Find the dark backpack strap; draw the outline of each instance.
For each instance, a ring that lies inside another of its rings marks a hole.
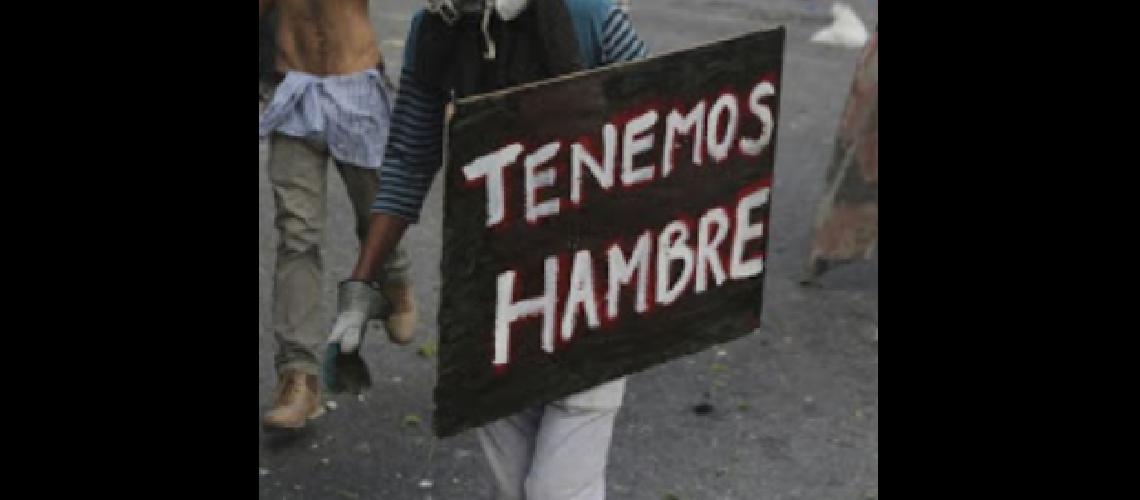
[[[438,92],[443,93],[450,89],[450,74],[453,63],[456,59],[455,47],[456,43],[456,31],[450,26],[437,14],[425,11],[419,29],[416,42],[415,66],[412,71],[419,82],[432,86]]]
[[[541,42],[541,49],[548,73],[547,77],[554,77],[580,71],[585,69],[576,32],[568,9],[565,0],[531,0],[535,18],[535,27]]]

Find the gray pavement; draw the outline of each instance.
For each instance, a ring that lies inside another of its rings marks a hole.
[[[811,0],[633,0],[633,22],[654,53],[663,53],[780,24],[789,28],[764,329],[754,335],[716,350],[665,365],[634,377],[616,431],[610,470],[610,498],[621,500],[702,499],[872,499],[878,497],[878,260],[839,269],[825,279],[824,289],[803,289],[794,284],[807,254],[810,225],[858,52],[807,43],[813,31],[828,24],[830,3]],[[286,437],[264,434],[259,426],[259,499],[488,499],[491,486],[478,444],[471,433],[439,442],[430,437],[431,393],[435,383],[435,360],[418,354],[418,346],[434,343],[439,286],[441,199],[438,182],[428,200],[422,223],[409,233],[422,316],[417,346],[400,349],[372,337],[365,351],[379,383],[364,399],[338,398],[339,407],[302,434]],[[272,224],[273,202],[267,186],[267,145],[259,142],[259,417],[270,399],[274,381],[270,321],[271,278],[276,238]],[[331,176],[330,230],[327,236],[327,305],[331,314],[335,282],[349,273],[357,248],[341,180]],[[398,75],[408,20],[423,0],[371,0],[372,14],[392,76]],[[877,1],[850,2],[872,29],[876,23]],[[696,405],[710,405],[712,412],[698,415]]]

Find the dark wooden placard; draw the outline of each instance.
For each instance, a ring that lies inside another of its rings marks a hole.
[[[448,134],[443,240],[439,381],[435,393],[434,432],[443,438],[506,417],[530,406],[552,402],[604,383],[750,334],[758,329],[762,303],[785,34],[783,27],[675,53],[458,101]]]

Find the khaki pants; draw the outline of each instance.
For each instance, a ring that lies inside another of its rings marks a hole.
[[[324,271],[321,248],[324,239],[327,216],[327,179],[330,156],[325,145],[277,134],[270,136],[269,178],[276,204],[275,224],[279,235],[274,288],[273,327],[278,346],[276,365],[279,373],[288,370],[297,370],[310,374],[319,374],[321,348],[327,338],[331,326],[323,310],[321,296]],[[378,171],[333,162],[344,182],[355,213],[357,237],[362,241],[367,237],[371,214],[371,206],[379,186]],[[381,283],[407,283],[408,263],[402,244],[385,265],[381,276],[376,277]]]

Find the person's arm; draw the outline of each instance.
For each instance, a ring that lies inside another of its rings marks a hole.
[[[356,266],[353,271],[350,279],[354,281],[369,281],[378,274],[380,264],[390,256],[403,237],[409,225],[409,221],[401,217],[381,212],[372,215],[367,241],[362,243],[361,250]]]
[[[380,170],[381,184],[373,208],[372,220],[368,236],[361,246],[361,252],[352,275],[352,280],[372,280],[399,243],[410,224],[417,222],[424,200],[438,171],[442,167],[444,112],[447,100],[446,95],[435,86],[417,79],[414,71],[418,30],[423,15],[429,15],[422,11],[413,21],[405,47],[403,66],[384,162]]]
[[[446,94],[435,86],[417,79],[415,73],[416,41],[423,16],[430,15],[422,12],[413,19],[406,44],[403,66],[384,162],[380,170],[381,184],[373,208],[372,220],[368,236],[361,246],[361,252],[351,278],[358,281],[373,280],[383,264],[392,253],[410,225],[418,221],[423,202],[442,163],[444,112],[447,101]]]
[[[617,7],[611,6],[602,27],[602,57],[601,66],[645,58],[648,54],[645,43],[638,36],[626,12]]]
[[[419,26],[425,14],[421,11],[413,20],[405,48],[404,67],[393,113],[385,157],[379,173],[381,181],[375,202],[368,236],[361,245],[361,251],[350,279],[341,283],[338,317],[328,341],[340,353],[356,353],[362,341],[368,321],[386,313],[388,307],[376,284],[379,269],[396,248],[410,224],[417,222],[425,197],[442,162],[443,125],[446,95],[433,85],[418,80],[415,75],[415,51]]]

